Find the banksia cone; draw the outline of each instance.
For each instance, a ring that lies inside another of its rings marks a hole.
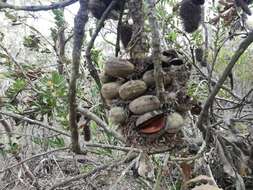
[[[200,5],[196,5],[192,0],[184,0],[181,2],[180,13],[180,17],[181,17],[183,21],[184,29],[186,32],[191,33],[198,29],[201,19],[201,9]]]

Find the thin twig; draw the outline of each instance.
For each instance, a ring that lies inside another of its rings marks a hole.
[[[88,68],[89,71],[91,75],[95,81],[100,90],[101,87],[101,84],[99,76],[97,71],[95,67],[92,63],[91,51],[93,47],[95,41],[100,31],[104,25],[104,22],[111,10],[113,8],[117,1],[115,0],[113,0],[108,7],[107,7],[98,23],[98,24],[94,33],[91,38],[90,42],[88,44],[86,51],[86,60]]]
[[[0,10],[5,8],[17,10],[15,11],[30,11],[34,12],[39,11],[46,11],[54,9],[63,8],[72,4],[73,4],[79,0],[64,0],[66,1],[61,1],[57,3],[53,3],[50,5],[41,5],[33,6],[35,5],[27,6],[18,6],[7,3],[0,1]]]
[[[137,152],[142,152],[142,150],[140,149],[135,148],[131,147],[116,146],[107,144],[93,143],[86,143],[85,145],[88,147],[93,147],[107,149],[112,149],[126,152],[130,151]]]
[[[132,166],[133,168],[134,166],[139,159],[140,159],[141,153],[140,153],[138,157],[137,157],[133,160],[132,161],[122,172],[121,174],[109,190],[117,190],[117,186],[118,184],[123,178],[130,169],[131,171]]]
[[[122,20],[124,12],[125,2],[127,0],[122,0],[122,2],[120,10],[120,15],[117,28],[117,33],[116,44],[115,51],[115,55],[117,58],[120,51],[120,40],[121,36],[120,35],[122,31]]]
[[[23,160],[19,162],[18,163],[8,167],[2,170],[0,170],[0,173],[2,173],[13,168],[18,166],[26,162],[36,158],[50,154],[56,152],[66,150],[70,148],[68,147],[63,147],[65,148],[61,148],[52,150],[39,154],[33,156]]]
[[[53,126],[47,125],[45,124],[36,120],[31,119],[27,117],[17,114],[9,112],[5,112],[1,110],[0,109],[0,114],[1,114],[11,117],[19,119],[25,121],[29,123],[35,124],[42,127],[43,128],[50,130],[63,135],[69,137],[70,137],[70,135],[64,132],[54,128],[51,127]]]
[[[163,164],[159,167],[157,176],[156,181],[154,185],[154,189],[153,187],[154,190],[159,190],[161,188],[160,183],[162,178],[162,174],[168,163],[169,159],[169,154],[166,154],[164,158]]]
[[[23,68],[15,59],[9,52],[2,44],[0,44],[0,48],[2,48],[6,54],[7,54],[9,58],[17,67],[18,68],[19,68],[22,74],[25,78],[31,87],[33,91],[37,92],[37,93],[39,92],[35,87],[27,75],[24,69]]]
[[[135,155],[127,155],[127,157],[122,160],[122,159],[114,161],[112,164],[106,164],[98,167],[91,171],[91,172],[83,174],[80,174],[70,178],[63,179],[62,182],[57,183],[50,187],[48,190],[52,190],[70,183],[76,181],[80,179],[86,179],[88,177],[92,176],[92,175],[97,173],[106,169],[110,169],[110,170],[115,167],[119,166],[130,161],[136,157]]]
[[[250,33],[249,33],[248,37],[242,41],[238,49],[233,56],[230,62],[227,66],[222,75],[216,84],[214,88],[207,99],[204,105],[197,122],[197,126],[205,136],[206,131],[207,133],[206,129],[203,124],[204,120],[206,117],[208,113],[208,111],[214,100],[216,96],[221,88],[227,77],[230,73],[237,61],[240,57],[253,41],[253,32],[252,32]]]

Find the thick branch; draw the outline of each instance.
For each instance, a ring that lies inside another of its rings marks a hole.
[[[159,29],[157,21],[155,15],[155,5],[156,1],[154,0],[148,0],[149,8],[149,19],[150,27],[153,29],[151,30],[152,36],[152,57],[154,65],[154,74],[156,86],[156,91],[157,95],[162,103],[164,103],[164,99],[163,95],[164,89],[163,72],[161,63],[160,50],[160,42]]]
[[[72,4],[73,4],[79,0],[65,0],[65,1],[54,3],[53,3],[50,5],[46,5],[30,6],[17,6],[6,3],[0,1],[0,9],[8,8],[9,9],[13,9],[17,11],[30,11],[34,12],[39,11],[45,11],[54,9],[63,8]]]
[[[144,10],[143,1],[129,0],[128,2],[130,15],[133,20],[133,33],[131,39],[131,40],[128,45],[130,49],[130,55],[136,64],[137,63],[141,64],[141,60],[146,56],[145,54],[149,52],[149,45],[147,41],[147,37],[144,31],[144,19],[145,21],[144,14]]]
[[[203,125],[204,120],[206,117],[208,113],[208,111],[211,105],[212,105],[215,98],[221,88],[227,77],[231,72],[232,69],[240,57],[245,51],[253,41],[253,32],[249,33],[248,37],[242,41],[238,49],[233,56],[230,62],[227,66],[222,75],[216,84],[214,88],[209,96],[206,101],[204,105],[200,115],[197,122],[197,126],[201,131],[201,132],[205,134],[206,132],[206,130]]]
[[[88,20],[88,4],[87,0],[79,0],[80,6],[79,10],[75,18],[74,25],[74,42],[72,54],[72,66],[71,77],[69,85],[69,125],[71,132],[72,146],[72,150],[77,153],[81,152],[79,144],[79,139],[78,128],[76,118],[76,82],[79,75],[79,69],[81,53],[81,48],[83,43],[84,35],[84,31],[85,25]]]

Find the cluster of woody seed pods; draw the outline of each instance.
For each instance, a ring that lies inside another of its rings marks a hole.
[[[170,128],[165,132],[171,132],[175,133],[180,126],[184,125],[183,114],[190,109],[189,102],[189,98],[186,94],[186,84],[190,76],[188,67],[184,63],[183,59],[179,58],[178,54],[175,50],[171,49],[170,50],[164,51],[161,56],[164,73],[164,84],[170,100],[172,101],[171,105],[176,105],[170,110],[174,110],[169,114],[165,114],[161,108],[162,106],[155,92],[155,83],[153,65],[151,59],[143,63],[144,65],[142,70],[137,70],[137,63],[134,64],[127,60],[116,58],[109,58],[105,63],[104,72],[101,76],[101,81],[104,83],[101,89],[101,93],[110,109],[109,114],[109,120],[113,123],[120,126],[129,126],[129,122],[133,126],[131,130],[135,130],[139,135],[149,135],[158,134],[165,129]]]

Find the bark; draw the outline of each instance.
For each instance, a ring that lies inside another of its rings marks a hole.
[[[152,56],[154,67],[154,75],[156,86],[156,93],[162,104],[165,103],[164,92],[165,92],[164,85],[163,69],[162,69],[160,53],[161,52],[160,47],[160,39],[159,28],[155,15],[155,1],[153,0],[148,0],[149,8],[149,23],[152,30],[151,32],[152,34]]]
[[[88,1],[86,0],[79,0],[80,6],[79,10],[76,16],[75,15],[74,28],[74,42],[72,56],[72,66],[71,77],[69,85],[69,127],[71,131],[72,148],[73,152],[77,153],[81,153],[79,142],[79,138],[78,129],[76,118],[77,113],[76,106],[77,108],[76,101],[76,85],[77,79],[79,75],[79,71],[81,52],[81,48],[83,43],[84,35],[84,29],[85,25],[88,20]]]
[[[147,37],[144,32],[144,18],[143,1],[130,0],[129,2],[129,6],[130,14],[133,20],[133,33],[130,46],[131,47],[130,52],[131,50],[131,58],[133,58],[135,60],[141,59],[145,57],[145,55],[149,50],[149,46],[147,42]]]
[[[64,66],[65,54],[65,33],[64,26],[61,26],[63,27],[59,29],[59,34],[58,41],[59,45],[58,49],[59,53],[59,61],[58,70],[59,74],[63,74],[64,70]]]

